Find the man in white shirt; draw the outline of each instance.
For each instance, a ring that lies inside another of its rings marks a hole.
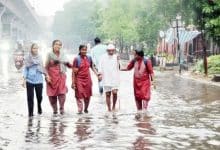
[[[107,53],[102,56],[99,63],[99,72],[101,75],[104,91],[106,94],[106,101],[108,109],[108,111],[114,111],[117,100],[117,94],[119,86],[120,81],[119,72],[119,58],[116,54],[116,49],[114,45],[113,44],[109,44],[107,47]],[[111,105],[111,94],[113,97],[113,104],[111,108]]]

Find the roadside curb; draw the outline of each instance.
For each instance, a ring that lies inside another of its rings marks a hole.
[[[210,80],[208,79],[210,78],[207,78],[203,77],[205,78],[197,77],[199,78],[194,77],[189,73],[183,73],[182,75],[176,74],[175,75],[175,76],[185,79],[193,80],[197,82],[204,83],[202,84],[207,84],[220,87],[220,82],[218,83],[219,82],[214,82]]]

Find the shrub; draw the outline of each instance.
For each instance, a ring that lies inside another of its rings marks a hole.
[[[210,75],[215,74],[220,74],[220,55],[214,55],[209,57],[208,58],[208,72]],[[204,73],[204,69],[203,60],[199,60],[194,67],[193,71],[196,72]]]

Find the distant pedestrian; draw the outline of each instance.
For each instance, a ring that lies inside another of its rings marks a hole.
[[[151,84],[153,80],[153,69],[152,64],[150,59],[144,58],[144,52],[141,50],[135,50],[134,57],[135,57],[129,64],[126,69],[120,69],[123,71],[127,71],[132,69],[133,67],[134,69],[134,82],[133,80],[134,88],[134,92],[135,100],[137,108],[138,111],[145,110],[147,109],[149,101],[150,101],[151,97]],[[139,112],[136,117],[139,118],[140,116]]]
[[[102,44],[100,38],[97,37],[94,39],[95,45],[91,50],[91,56],[94,64],[96,68],[97,70],[98,68],[100,59],[102,56],[103,55],[106,53],[107,47],[106,45]],[[103,82],[99,81],[99,92],[101,96],[103,93],[103,88],[102,83]]]
[[[64,115],[64,106],[66,98],[67,89],[66,84],[66,73],[67,67],[70,68],[73,66],[68,62],[66,57],[64,53],[61,51],[62,45],[61,41],[59,40],[54,40],[52,44],[52,51],[48,54],[46,62],[46,70],[48,74],[48,77],[46,78],[47,82],[47,95],[49,96],[49,100],[51,105],[53,109],[53,113],[56,114],[58,113],[57,99],[59,101],[60,109],[59,107],[60,113],[60,114]]]
[[[43,87],[43,74],[45,74],[45,71],[43,67],[43,63],[42,58],[39,54],[38,49],[38,45],[36,44],[32,44],[31,47],[31,49],[29,53],[25,58],[25,64],[23,74],[23,87],[26,87],[27,91],[28,112],[29,117],[32,117],[34,112],[34,89],[36,94],[37,100],[38,115],[42,114],[42,109],[41,105],[43,97],[42,95]]]

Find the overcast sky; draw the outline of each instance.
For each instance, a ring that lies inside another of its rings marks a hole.
[[[38,14],[42,16],[50,16],[54,15],[56,11],[61,10],[63,10],[63,6],[65,2],[70,1],[71,0],[29,0],[33,7],[35,7],[35,9]]]

